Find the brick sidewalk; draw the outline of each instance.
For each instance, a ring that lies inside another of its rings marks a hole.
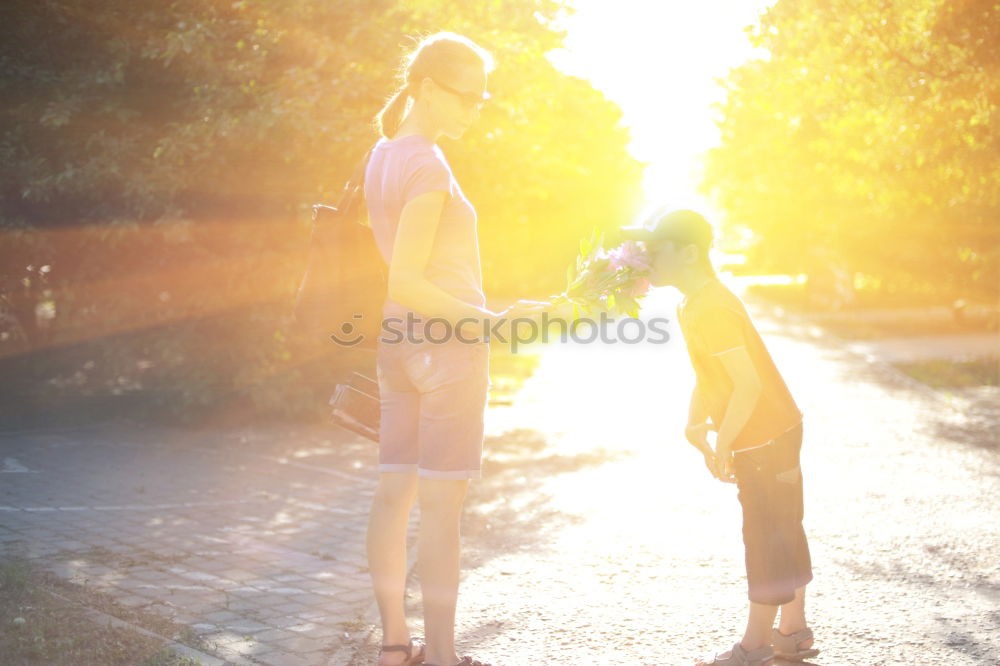
[[[374,482],[374,446],[333,428],[206,432],[115,426],[74,431],[18,433],[1,436],[0,539],[4,554],[35,558],[67,578],[107,592],[121,603],[161,613],[192,628],[213,646],[215,654],[229,662],[293,666],[345,662],[351,656],[345,648],[365,639],[370,630],[372,598],[364,553],[364,533]]]

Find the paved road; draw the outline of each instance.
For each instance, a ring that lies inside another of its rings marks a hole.
[[[461,649],[503,666],[539,663],[682,664],[734,641],[742,627],[745,597],[736,489],[712,480],[679,435],[691,379],[679,337],[662,346],[557,346],[544,350],[538,370],[510,406],[490,410],[485,479],[474,484],[465,518],[465,569],[459,614]],[[23,433],[0,437],[0,541],[5,552],[33,556],[71,578],[102,588],[126,603],[145,607],[195,627],[230,663],[371,665],[377,640],[363,555],[364,524],[373,486],[373,447],[344,432],[283,428],[199,433],[117,426],[74,432]],[[806,483],[806,524],[817,577],[810,589],[809,613],[822,653],[815,664],[994,664],[1000,660],[1000,514],[1000,467],[995,424],[971,420],[945,400],[805,326],[757,313],[767,340],[806,416],[803,466]],[[669,296],[652,295],[643,316],[673,315]],[[416,574],[411,579],[414,633],[421,635]]]
[[[495,664],[690,664],[695,656],[730,645],[742,631],[746,601],[736,489],[710,479],[700,460],[679,438],[691,379],[679,338],[660,348],[565,346],[549,349],[511,411],[493,413],[495,430],[507,433],[491,440],[486,478],[476,485],[465,517],[466,565],[459,615],[463,649]],[[806,416],[803,465],[806,482],[806,521],[816,570],[807,606],[821,652],[815,664],[995,664],[1000,662],[1000,461],[996,424],[973,423],[944,399],[883,365],[852,353],[845,345],[791,319],[778,320],[755,308],[763,331]],[[647,304],[645,316],[672,315],[670,297],[658,295]],[[369,651],[353,663],[371,663]]]

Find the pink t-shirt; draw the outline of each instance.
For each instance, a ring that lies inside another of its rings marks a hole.
[[[418,134],[394,140],[381,139],[374,148],[365,174],[365,194],[369,217],[376,242],[388,266],[391,262],[395,237],[402,209],[412,199],[427,192],[444,191],[449,195],[444,206],[425,273],[427,279],[459,300],[485,308],[477,230],[477,219],[475,210],[463,194],[440,148],[426,137]],[[404,317],[409,309],[387,298],[383,308],[383,317]],[[427,315],[415,312],[423,320]]]

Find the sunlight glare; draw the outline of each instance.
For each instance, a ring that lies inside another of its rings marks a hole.
[[[565,47],[548,54],[555,65],[565,72],[586,79],[622,108],[625,123],[632,131],[630,151],[636,159],[648,163],[643,182],[647,207],[666,203],[676,207],[691,207],[706,211],[711,220],[719,220],[718,211],[696,190],[702,154],[720,141],[712,105],[723,100],[725,92],[716,80],[746,60],[766,57],[766,52],[752,47],[744,31],[774,0],[713,0],[695,3],[654,0],[622,0],[614,3],[598,0],[576,0],[573,4],[576,11],[560,26],[567,30]]]

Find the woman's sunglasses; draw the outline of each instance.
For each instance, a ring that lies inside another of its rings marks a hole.
[[[458,97],[464,106],[470,109],[476,107],[481,108],[491,96],[489,92],[484,91],[481,95],[478,93],[466,92],[458,90],[435,79],[431,79],[440,87],[446,91]]]

